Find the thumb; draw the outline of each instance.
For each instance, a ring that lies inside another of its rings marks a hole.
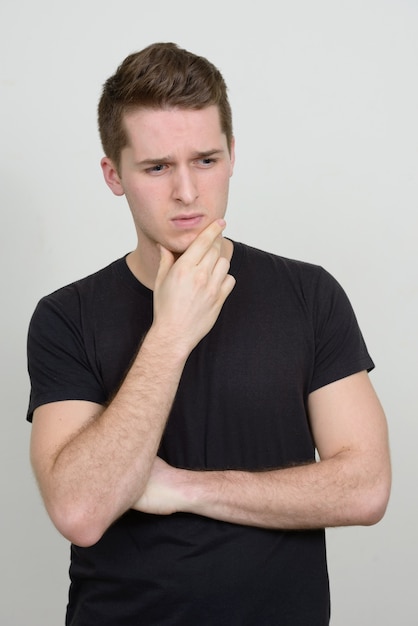
[[[160,244],[159,243],[160,257],[160,261],[158,270],[155,282],[155,290],[159,287],[165,279],[169,271],[173,265],[175,261],[174,255],[170,251]]]

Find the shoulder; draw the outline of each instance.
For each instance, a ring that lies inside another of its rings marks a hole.
[[[65,285],[42,297],[37,304],[36,310],[46,308],[65,308],[75,306],[84,299],[88,299],[95,300],[97,293],[105,291],[119,282],[118,276],[121,274],[124,263],[124,257],[113,262],[107,266],[89,275]]]
[[[41,301],[58,301],[63,300],[77,293],[88,293],[115,279],[121,271],[121,267],[124,263],[124,256],[97,271],[61,287],[48,294],[41,299]]]
[[[301,260],[289,258],[269,251],[264,250],[239,242],[234,242],[234,251],[241,257],[243,261],[259,264],[271,265],[280,270],[295,272],[307,272],[314,273],[323,270],[321,266]]]
[[[240,243],[235,244],[236,256],[235,262],[231,266],[231,273],[237,278],[237,285],[247,299],[254,296],[276,303],[287,310],[303,310],[313,323],[325,320],[334,315],[339,316],[352,315],[351,306],[347,294],[339,282],[330,272],[320,265],[296,259],[286,257]]]
[[[64,328],[78,334],[88,317],[94,317],[95,313],[102,305],[106,298],[116,301],[118,291],[122,282],[118,276],[122,271],[122,266],[126,264],[123,257],[113,262],[100,270],[62,287],[42,297],[38,302],[32,315],[29,326],[29,337],[34,334],[41,335],[45,333],[52,334],[62,332]]]
[[[320,265],[297,259],[290,258],[250,246],[246,244],[233,242],[237,253],[239,267],[238,269],[257,276],[258,280],[264,280],[268,281],[273,280],[287,283],[301,290],[307,294],[312,294],[318,290],[323,290],[340,288],[339,282],[324,268]]]

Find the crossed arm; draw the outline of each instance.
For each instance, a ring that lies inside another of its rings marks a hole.
[[[312,430],[321,460],[317,463],[298,467],[260,472],[197,472],[170,467],[156,456],[160,441],[187,357],[193,348],[215,323],[223,303],[233,288],[235,280],[228,274],[229,264],[222,255],[220,234],[224,224],[214,221],[177,261],[163,248],[154,291],[155,320],[143,342],[131,368],[114,399],[106,408],[84,401],[57,402],[39,407],[34,414],[31,445],[32,462],[49,515],[62,534],[77,545],[86,546],[94,544],[117,518],[130,508],[158,514],[168,514],[178,511],[190,512],[236,523],[286,529],[374,523],[383,515],[388,500],[390,485],[390,466],[384,414],[366,373],[362,372],[327,386],[311,394],[308,407]]]
[[[383,412],[366,372],[360,372],[316,391],[309,397],[309,409],[313,432],[321,461],[311,464],[262,472],[228,471],[193,471],[174,468],[156,457],[145,491],[133,508],[143,511],[160,514],[168,514],[178,511],[194,513],[234,523],[288,530],[350,525],[370,525],[379,521],[384,514],[389,497],[391,477],[386,422]]]

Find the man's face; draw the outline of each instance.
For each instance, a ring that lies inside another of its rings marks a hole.
[[[170,109],[164,110],[140,109],[126,115],[124,121],[129,145],[122,150],[118,175],[114,169],[110,181],[103,165],[108,184],[117,195],[125,194],[133,216],[138,236],[139,249],[144,253],[153,249],[158,242],[176,254],[181,254],[207,225],[216,219],[224,216],[226,210],[230,177],[233,171],[234,155],[234,146],[228,151],[226,136],[221,131],[218,109],[215,105],[199,110]]]

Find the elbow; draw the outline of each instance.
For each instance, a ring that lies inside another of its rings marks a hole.
[[[107,527],[103,522],[101,525],[96,516],[85,510],[77,510],[75,506],[71,507],[64,507],[47,510],[54,525],[60,533],[62,535],[73,544],[85,548],[90,547],[96,544],[102,537]]]
[[[384,516],[388,505],[390,494],[391,485],[390,478],[380,480],[374,485],[366,489],[357,502],[357,519],[355,522],[357,525],[370,526],[374,525],[380,522]]]
[[[366,519],[366,525],[372,525],[376,524],[381,521],[384,516],[386,512],[389,501],[390,495],[390,485],[385,486],[381,487],[374,496],[368,515]]]
[[[94,546],[102,537],[104,533],[99,529],[94,529],[83,527],[78,527],[74,526],[64,530],[63,535],[73,544],[79,547],[86,548]]]
[[[375,497],[364,506],[359,516],[358,525],[369,526],[375,525],[381,521],[385,514],[388,502],[388,498],[377,498]]]

